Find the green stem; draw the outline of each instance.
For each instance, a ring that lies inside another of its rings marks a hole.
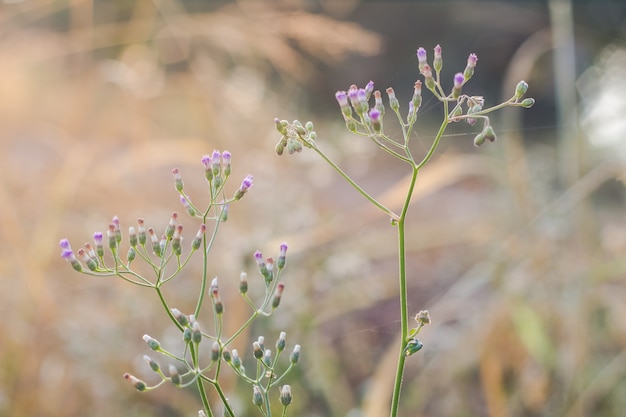
[[[353,180],[327,156],[315,146],[311,147],[338,173],[356,190],[369,201],[388,215],[394,220],[398,220],[398,215],[380,203],[373,197],[363,189]]]
[[[408,302],[406,268],[406,254],[405,221],[407,212],[409,207],[419,171],[432,157],[442,137],[449,122],[446,115],[429,150],[422,160],[419,164],[413,164],[413,168],[411,182],[407,191],[407,195],[399,218],[396,224],[398,229],[399,287],[401,326],[401,343],[395,378],[390,415],[392,417],[397,417],[402,386],[406,357],[404,350],[408,341],[408,333],[409,329],[408,320]],[[445,116],[448,109],[446,103],[444,103]]]

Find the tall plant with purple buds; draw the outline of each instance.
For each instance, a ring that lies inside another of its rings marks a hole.
[[[419,172],[432,158],[449,124],[463,121],[472,126],[481,123],[481,130],[474,138],[474,146],[480,146],[486,141],[493,142],[497,139],[487,114],[505,107],[530,107],[535,103],[533,98],[523,98],[529,86],[523,80],[518,83],[511,98],[505,102],[486,108],[483,97],[463,94],[463,87],[473,76],[478,58],[474,53],[469,55],[465,69],[453,75],[451,88],[447,91],[442,84],[441,72],[443,67],[442,49],[438,44],[434,49],[434,57],[430,66],[425,48],[420,47],[417,51],[418,68],[425,81],[417,80],[414,85],[414,92],[404,117],[400,110],[400,104],[392,88],[387,88],[388,105],[394,114],[402,130],[402,137],[398,139],[390,137],[385,133],[383,121],[386,109],[380,91],[374,91],[374,84],[371,80],[363,89],[352,84],[347,91],[337,91],[336,98],[348,130],[357,135],[367,138],[381,149],[407,164],[411,172],[411,178],[400,212],[395,212],[384,205],[366,191],[325,154],[316,142],[317,136],[312,122],[301,123],[297,120],[290,123],[285,120],[275,119],[276,128],[282,136],[275,149],[278,155],[282,155],[286,149],[289,154],[300,152],[304,147],[312,149],[328,163],[332,168],[373,205],[390,217],[392,226],[396,227],[398,240],[400,320],[401,343],[398,347],[398,357],[396,375],[390,402],[390,417],[397,417],[406,359],[421,349],[423,344],[416,338],[423,326],[430,324],[430,318],[427,310],[420,311],[414,318],[415,322],[411,327],[408,310],[405,232],[405,221]],[[416,157],[410,147],[410,141],[422,101],[422,89],[423,85],[441,102],[443,119],[429,149]]]
[[[291,387],[284,384],[284,379],[299,362],[300,346],[296,344],[286,359],[286,335],[282,331],[277,338],[274,351],[266,346],[264,337],[260,335],[251,347],[257,365],[250,371],[245,369],[234,341],[259,317],[270,316],[279,306],[285,285],[280,279],[286,264],[287,244],[281,243],[277,259],[266,258],[258,251],[253,254],[265,292],[261,300],[253,300],[248,294],[248,275],[243,271],[239,278],[239,293],[250,308],[250,317],[232,334],[226,334],[223,327],[223,316],[227,314],[221,296],[217,277],[210,279],[208,257],[222,223],[227,221],[229,205],[241,199],[253,186],[253,176],[247,176],[233,193],[226,192],[226,185],[231,173],[231,154],[227,151],[214,153],[201,157],[210,200],[206,208],[197,207],[190,196],[186,194],[182,177],[178,169],[172,171],[176,190],[183,206],[190,218],[197,223],[195,235],[186,249],[183,244],[183,228],[177,213],[173,213],[162,234],[144,224],[142,219],[128,229],[127,249],[124,249],[120,220],[115,216],[105,233],[97,232],[93,235],[93,243],[87,243],[74,253],[67,238],[60,241],[61,255],[76,271],[96,277],[118,277],[132,284],[151,289],[155,292],[171,324],[177,328],[184,343],[183,352],[173,352],[150,335],[144,335],[143,340],[151,350],[168,364],[164,366],[151,356],[144,356],[145,361],[155,374],[158,382],[151,386],[127,372],[123,377],[139,391],[150,391],[168,382],[180,388],[196,386],[203,408],[197,413],[201,417],[212,417],[220,410],[219,415],[235,417],[235,413],[220,383],[220,378],[227,368],[250,386],[252,401],[262,416],[271,417],[274,410],[271,404],[272,397],[280,399],[281,415],[285,417],[287,406],[292,402]],[[198,291],[194,310],[184,313],[168,303],[163,289],[185,269],[194,255],[202,258],[202,272],[198,279]],[[208,389],[213,389],[219,399],[219,404],[210,404]],[[146,264],[151,276],[141,275],[137,263]]]

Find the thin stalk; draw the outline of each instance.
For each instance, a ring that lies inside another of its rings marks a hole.
[[[321,151],[317,147],[313,146],[313,149],[338,173],[356,190],[364,197],[369,201],[388,215],[395,220],[399,219],[398,215],[380,203],[373,197],[363,189],[353,180],[338,166]]]

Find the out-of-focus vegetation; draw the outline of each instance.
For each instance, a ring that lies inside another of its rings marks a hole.
[[[471,146],[472,128],[460,125],[445,142],[441,155],[424,170],[418,186],[410,231],[411,311],[429,309],[434,322],[423,334],[424,350],[410,359],[403,399],[403,416],[618,416],[626,407],[626,316],[624,175],[625,15],[621,2],[574,2],[571,33],[565,2],[417,2],[263,2],[257,1],[5,1],[0,8],[0,298],[0,416],[192,416],[200,406],[193,393],[166,386],[153,393],[137,393],[120,378],[126,370],[150,381],[151,372],[140,357],[148,351],[140,336],[147,332],[165,343],[180,336],[161,325],[166,321],[152,295],[118,280],[90,279],[73,272],[58,256],[58,239],[85,242],[117,214],[127,228],[140,216],[157,229],[164,228],[172,211],[181,211],[169,171],[178,166],[192,195],[204,192],[200,156],[218,148],[233,152],[233,178],[254,174],[255,187],[231,212],[214,254],[211,273],[220,277],[227,321],[238,324],[248,312],[236,293],[239,270],[251,268],[253,249],[273,252],[281,240],[290,242],[286,293],[275,320],[254,328],[250,338],[263,334],[270,341],[285,329],[289,342],[303,344],[301,373],[290,381],[294,394],[293,415],[384,415],[391,390],[397,346],[395,231],[322,163],[307,153],[283,159],[274,156],[274,117],[313,119],[321,142],[349,172],[393,207],[406,172],[366,143],[346,133],[333,95],[336,90],[373,80],[379,90],[393,85],[402,103],[409,100],[417,73],[414,49],[442,44],[448,76],[463,68],[468,52],[478,53],[479,63],[467,92],[485,94],[488,105],[511,95],[518,79],[526,79],[538,104],[529,111],[508,110],[493,122],[500,140],[476,150]],[[174,305],[185,311],[198,281],[192,270],[166,288]],[[415,149],[426,148],[439,110],[424,102]],[[236,410],[250,409],[251,392],[241,391],[233,379],[226,388]],[[552,34],[563,33],[557,52],[573,40],[575,56],[553,52]],[[559,85],[556,95],[554,79],[571,76],[573,82]],[[238,351],[249,356],[251,347],[243,341]]]

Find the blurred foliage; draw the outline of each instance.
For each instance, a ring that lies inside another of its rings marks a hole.
[[[380,90],[393,85],[402,103],[408,101],[417,72],[413,51],[440,43],[444,51],[444,71],[452,75],[472,51],[479,55],[477,72],[469,87],[492,103],[511,94],[517,80],[525,78],[538,105],[528,112],[506,111],[494,122],[500,141],[474,151],[468,126],[453,131],[440,157],[424,170],[418,186],[410,231],[411,311],[429,309],[434,322],[423,334],[424,349],[410,360],[403,399],[404,415],[477,416],[617,416],[626,406],[626,313],[623,124],[602,118],[622,104],[626,86],[613,76],[623,70],[625,14],[622,2],[574,2],[574,27],[583,132],[573,120],[566,134],[581,150],[578,161],[562,161],[556,139],[564,127],[555,121],[555,109],[563,105],[554,96],[549,9],[544,2],[440,2],[280,1],[269,3],[253,1],[5,1],[0,8],[0,223],[0,295],[0,416],[192,416],[200,406],[193,393],[162,386],[156,393],[138,394],[120,378],[126,370],[150,381],[151,375],[141,357],[147,350],[140,337],[145,333],[174,344],[180,335],[162,326],[164,317],[150,294],[117,280],[92,280],[76,274],[58,257],[58,240],[86,241],[116,214],[127,228],[140,216],[157,229],[164,228],[178,203],[169,171],[178,166],[191,195],[203,195],[201,155],[218,148],[233,152],[233,178],[254,174],[255,188],[232,210],[214,255],[211,274],[219,275],[228,319],[237,324],[248,312],[235,293],[241,267],[252,273],[252,252],[257,248],[271,254],[282,240],[290,242],[286,294],[275,321],[255,327],[250,339],[262,334],[270,341],[285,329],[289,343],[303,344],[302,373],[291,381],[294,394],[292,415],[385,415],[397,348],[396,261],[393,229],[319,161],[307,154],[275,159],[273,117],[313,119],[321,142],[348,171],[393,207],[401,197],[405,171],[346,133],[332,96],[336,90],[373,79]],[[186,310],[198,282],[192,268],[166,289],[177,308]],[[425,103],[416,148],[427,145],[438,110]],[[251,395],[232,380],[226,386],[236,410],[249,410]],[[558,171],[563,162],[580,166],[580,177],[563,184]],[[251,344],[242,339],[239,352],[249,354]]]

